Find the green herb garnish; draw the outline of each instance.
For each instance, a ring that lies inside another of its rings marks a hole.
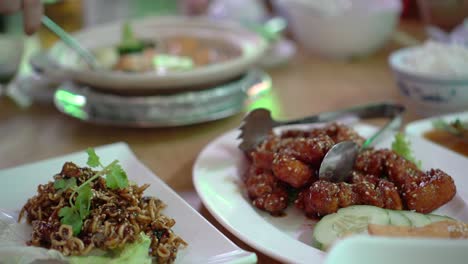
[[[93,176],[77,187],[76,178],[64,179],[57,180],[54,184],[54,188],[58,189],[58,190],[71,188],[73,191],[69,199],[70,206],[64,207],[59,211],[59,215],[61,218],[61,223],[72,226],[74,235],[79,234],[83,224],[83,220],[87,218],[90,213],[91,202],[93,195],[92,189],[90,183],[99,177],[104,176],[106,177],[106,186],[111,189],[121,189],[127,187],[129,183],[125,172],[116,160],[106,166],[102,164],[98,156],[92,148],[88,148],[86,151],[88,155],[87,165],[93,168],[101,167],[101,170],[96,172]]]
[[[72,207],[65,207],[61,208],[58,215],[62,219],[60,220],[62,224],[70,225],[72,228],[74,236],[75,235],[79,234],[81,230],[83,222],[78,211]]]
[[[422,163],[420,160],[416,160],[411,149],[411,145],[409,141],[405,138],[405,135],[401,133],[397,133],[395,136],[394,142],[392,144],[392,150],[409,161],[415,163],[418,168],[421,168]]]
[[[121,55],[132,53],[139,53],[143,51],[145,47],[145,43],[135,37],[133,30],[129,22],[125,22],[123,26],[122,31],[121,40],[118,46],[117,45],[118,53]]]
[[[441,119],[434,120],[432,123],[433,127],[438,130],[442,130],[448,132],[457,136],[463,136],[463,135],[468,129],[468,122],[463,122],[458,118],[453,121],[449,123]]]
[[[54,184],[54,188],[57,190],[65,190],[69,188],[73,189],[77,186],[76,179],[77,178],[71,178],[67,179],[60,179],[55,181]]]

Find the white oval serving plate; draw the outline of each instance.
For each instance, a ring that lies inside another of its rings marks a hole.
[[[286,216],[280,217],[274,217],[269,214],[254,207],[245,192],[241,176],[248,166],[248,162],[243,153],[238,148],[240,141],[237,137],[241,131],[237,130],[228,132],[211,142],[200,154],[193,167],[193,179],[194,185],[204,205],[223,226],[246,243],[267,255],[282,262],[291,263],[323,263],[327,253],[312,247],[312,233],[316,221],[309,219],[297,209],[290,205],[286,212]],[[468,179],[465,174],[466,168],[466,162],[465,158],[436,145],[430,144],[421,138],[408,136],[416,158],[422,161],[422,169],[437,168],[442,169],[452,176],[457,187],[457,194],[452,200],[434,212],[438,214],[451,216],[462,221],[468,222]],[[365,137],[370,136],[376,131],[376,127],[359,123],[353,126],[358,133]],[[378,144],[376,148],[389,148],[394,138],[385,138]]]

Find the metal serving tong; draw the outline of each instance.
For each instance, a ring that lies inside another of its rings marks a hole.
[[[316,115],[294,120],[286,121],[277,121],[273,119],[269,110],[262,108],[256,109],[248,113],[244,118],[240,127],[241,133],[239,137],[241,141],[239,148],[246,153],[249,153],[255,149],[260,143],[266,139],[271,132],[273,128],[280,126],[299,124],[305,124],[327,122],[336,121],[345,117],[358,117],[359,119],[376,118],[394,118],[400,115],[404,112],[405,108],[401,105],[388,102],[383,102],[381,103],[375,103],[366,105],[362,105],[335,111],[320,113]]]

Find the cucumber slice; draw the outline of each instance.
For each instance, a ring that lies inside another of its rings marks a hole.
[[[353,233],[362,233],[367,231],[367,227],[369,222],[369,217],[365,216],[344,215],[342,214],[335,213],[327,215],[320,220],[315,226],[313,233],[314,242],[316,247],[322,250],[326,250],[332,245],[334,241],[347,235]]]
[[[322,218],[316,225],[313,232],[313,237],[315,242],[315,246],[320,249],[325,250],[329,248],[335,240],[350,234],[367,233],[367,228],[369,223],[380,224],[389,224],[389,218],[386,210],[377,207],[369,206],[350,206],[352,207],[342,208],[336,213],[328,215]]]
[[[443,221],[456,221],[455,219],[444,215],[429,214],[425,215],[431,220],[431,223]]]
[[[399,211],[399,213],[400,213],[408,218],[409,218],[410,222],[411,222],[411,226],[415,227],[419,227],[427,225],[431,223],[431,221],[429,217],[424,214],[419,213],[411,211]]]
[[[339,214],[355,216],[365,216],[369,218],[369,219],[368,223],[377,224],[389,224],[390,220],[387,210],[378,207],[366,205],[354,205],[356,206],[351,206],[344,208],[339,209],[337,213]]]
[[[411,222],[410,219],[403,214],[400,213],[400,211],[394,210],[387,210],[387,212],[389,216],[390,219],[389,220],[390,225],[397,226],[411,226]]]

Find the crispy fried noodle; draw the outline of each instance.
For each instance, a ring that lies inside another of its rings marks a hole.
[[[27,244],[57,250],[68,256],[86,255],[93,249],[109,250],[121,248],[128,243],[136,242],[141,232],[147,235],[151,240],[149,254],[157,259],[157,263],[174,263],[178,249],[187,245],[185,241],[174,233],[171,228],[175,225],[175,220],[166,216],[160,212],[167,206],[162,201],[154,197],[144,197],[143,192],[150,186],[147,184],[140,186],[131,183],[127,188],[113,190],[106,187],[106,179],[99,177],[90,183],[93,195],[91,200],[89,216],[84,220],[80,233],[74,236],[72,226],[60,223],[59,210],[64,207],[70,205],[69,201],[73,189],[56,190],[53,182],[38,186],[38,194],[28,200],[22,209],[19,217],[20,221],[26,213],[27,222],[33,225],[32,239]],[[54,176],[54,180],[75,178],[78,186],[93,176],[95,172],[89,168],[81,168],[69,162],[64,164],[61,172]]]

